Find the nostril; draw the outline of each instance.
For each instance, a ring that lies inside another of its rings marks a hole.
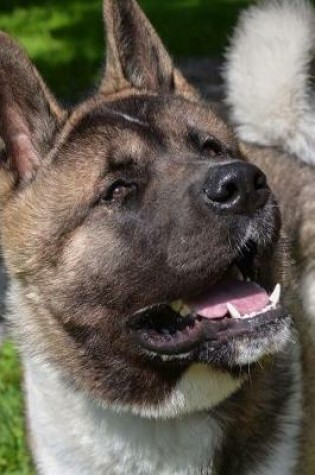
[[[228,203],[232,201],[237,197],[238,193],[238,188],[235,182],[231,180],[231,181],[222,182],[216,187],[209,186],[203,190],[204,192],[210,200],[214,202],[219,204],[223,204]]]
[[[255,176],[254,179],[254,189],[257,190],[265,189],[267,186],[267,181],[266,176],[262,173],[258,171]]]

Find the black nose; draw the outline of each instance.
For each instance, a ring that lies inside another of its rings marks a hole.
[[[264,206],[270,194],[270,192],[265,175],[259,168],[249,163],[236,160],[230,163],[217,165],[210,168],[203,190],[207,202],[219,211],[243,214],[250,213]]]

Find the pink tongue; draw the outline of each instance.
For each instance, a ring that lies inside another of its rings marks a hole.
[[[209,294],[207,294],[199,300],[191,303],[190,304],[199,315],[209,319],[221,318],[228,314],[227,303],[233,304],[242,316],[254,312],[258,312],[268,306],[269,300],[267,292],[257,284],[252,282],[238,281],[234,281],[226,283],[220,284],[214,287]]]

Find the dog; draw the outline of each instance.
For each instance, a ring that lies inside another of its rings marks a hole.
[[[293,239],[297,250],[308,253],[312,245],[305,236],[312,231],[306,210],[311,192],[313,170],[285,153],[243,142],[200,96],[175,67],[164,46],[135,0],[105,0],[104,11],[107,35],[106,71],[98,89],[86,102],[67,110],[60,106],[21,48],[3,32],[0,37],[0,133],[5,143],[0,172],[1,240],[5,263],[10,279],[8,295],[8,318],[20,350],[23,367],[29,441],[37,471],[43,475],[107,475],[130,474],[287,475],[312,473],[311,429],[312,343],[299,297],[299,277],[307,267],[302,255],[299,274],[292,269],[289,245]]]

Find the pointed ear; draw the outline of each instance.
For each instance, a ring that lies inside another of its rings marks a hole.
[[[65,112],[60,108],[44,84],[35,68],[28,59],[23,50],[6,34],[0,32],[0,135],[4,141],[6,152],[6,167],[14,174],[15,180],[21,181],[30,177],[38,167],[42,158],[48,151],[51,146],[53,139],[65,116]]]
[[[101,86],[100,92],[107,95],[130,88],[134,88],[153,92],[162,91],[168,93],[172,92],[193,98],[197,98],[198,94],[186,81],[182,75],[174,66],[170,57],[154,29],[138,5],[135,0],[104,0],[104,13],[107,36],[107,55],[105,76]]]

